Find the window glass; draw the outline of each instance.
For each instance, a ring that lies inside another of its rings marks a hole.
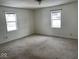
[[[16,21],[16,14],[5,14],[7,27],[7,31],[12,31],[17,30]]]
[[[51,11],[51,27],[54,28],[61,28],[61,10],[56,10],[58,11]]]

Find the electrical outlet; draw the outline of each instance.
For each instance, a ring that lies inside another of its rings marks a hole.
[[[5,36],[5,39],[8,39],[8,36]]]
[[[71,36],[74,34],[70,33],[70,37]]]

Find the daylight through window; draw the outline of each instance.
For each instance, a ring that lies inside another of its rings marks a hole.
[[[54,28],[61,28],[61,10],[56,10],[58,11],[51,11],[51,27]]]
[[[11,14],[13,13],[9,14],[11,13],[6,13],[5,15],[6,19],[7,29],[7,31],[12,31],[17,30],[17,29],[16,22],[17,24],[16,18],[16,14]]]

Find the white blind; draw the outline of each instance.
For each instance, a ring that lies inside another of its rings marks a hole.
[[[16,20],[16,14],[12,14],[6,13],[5,15],[6,19],[7,29],[7,31],[12,31],[17,30],[17,26],[16,25],[17,21]]]
[[[57,10],[55,11],[51,11],[51,27],[54,28],[61,28],[61,10]]]

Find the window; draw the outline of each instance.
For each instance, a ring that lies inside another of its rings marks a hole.
[[[54,28],[61,28],[61,10],[57,10],[55,11],[51,11],[51,27]]]
[[[7,29],[7,31],[12,31],[17,30],[16,22],[17,24],[16,18],[16,14],[10,13],[6,13],[5,15],[6,19]]]

